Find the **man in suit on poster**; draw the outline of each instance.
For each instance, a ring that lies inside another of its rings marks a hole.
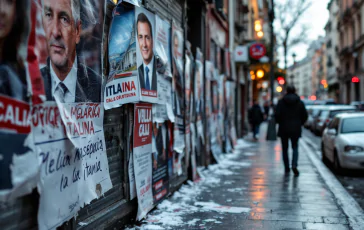
[[[42,20],[47,42],[47,48],[49,56],[46,66],[41,69],[45,88],[46,98],[49,101],[57,101],[62,103],[85,102],[101,102],[101,77],[98,77],[97,73],[83,64],[77,55],[76,48],[80,41],[82,28],[81,27],[80,10],[81,6],[79,0],[43,0],[42,11]]]
[[[156,91],[157,89],[156,64],[156,60],[154,56],[153,47],[153,42],[152,25],[147,17],[144,13],[140,13],[137,18],[137,34],[138,42],[143,61],[143,63],[138,67],[139,79],[141,89],[151,90]]]

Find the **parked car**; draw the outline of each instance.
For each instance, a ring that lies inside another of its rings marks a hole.
[[[317,105],[333,105],[337,104],[334,99],[333,99],[329,98],[331,99],[322,100],[318,100],[314,101],[314,104]]]
[[[314,119],[318,114],[320,110],[320,108],[323,106],[317,105],[313,105],[309,107],[306,107],[308,114],[308,118],[305,124],[304,123],[304,127],[305,127],[310,130],[312,131],[313,129],[313,123]]]
[[[354,101],[349,104],[355,106],[361,111],[364,111],[364,101]]]
[[[314,120],[314,127],[313,132],[318,135],[322,135],[322,134],[324,130],[331,121],[333,117],[337,114],[345,112],[355,112],[359,110],[354,106],[346,105],[329,105],[331,106],[327,106],[321,107],[321,108],[318,114]]]
[[[344,168],[347,169],[364,169],[364,113],[357,112],[359,113],[344,113],[336,115],[332,121],[329,125],[325,130],[323,134],[321,147],[322,151],[322,159],[325,161],[329,161],[333,163],[335,169],[339,172]]]

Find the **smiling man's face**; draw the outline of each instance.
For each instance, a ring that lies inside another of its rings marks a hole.
[[[66,70],[71,67],[75,58],[76,54],[76,44],[78,44],[80,40],[81,25],[80,22],[75,23],[71,8],[71,0],[43,0],[43,25],[46,36],[48,52],[51,60],[54,66],[60,70]]]
[[[137,25],[138,35],[138,42],[139,46],[144,62],[144,63],[148,65],[152,59],[153,55],[153,40],[151,32],[151,29],[148,23],[140,22],[139,21]]]

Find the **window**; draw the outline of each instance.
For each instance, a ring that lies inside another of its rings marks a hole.
[[[337,131],[338,130],[338,126],[339,120],[338,118],[334,118],[330,124],[329,125],[329,129],[335,129]]]
[[[343,120],[341,128],[341,133],[345,134],[346,133],[351,133],[364,132],[364,117],[355,117],[351,118],[347,118]]]
[[[353,109],[348,109],[346,110],[337,110],[331,111],[329,117],[332,118],[336,115],[341,113],[348,112],[354,112],[357,110]]]

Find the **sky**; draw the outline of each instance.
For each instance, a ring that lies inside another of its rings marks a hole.
[[[317,39],[320,35],[325,37],[325,32],[324,27],[326,24],[329,17],[329,13],[327,9],[327,5],[330,0],[311,0],[311,6],[302,16],[297,25],[298,29],[301,24],[307,25],[309,29],[308,32],[308,40],[306,44],[301,44],[294,47],[288,50],[288,66],[292,65],[293,62],[292,53],[296,53],[296,61],[303,59],[306,55],[308,46],[312,41]],[[284,66],[283,49],[279,48],[279,65],[282,69]],[[284,2],[291,1],[293,0],[276,0],[276,2]],[[299,33],[297,30],[293,29],[291,35]]]
[[[110,31],[109,36],[109,55],[118,54],[125,52],[129,45],[131,37],[131,33],[133,28],[134,20],[134,13],[133,11],[129,11],[127,12],[123,12],[122,15],[118,16],[119,17],[114,17]]]

